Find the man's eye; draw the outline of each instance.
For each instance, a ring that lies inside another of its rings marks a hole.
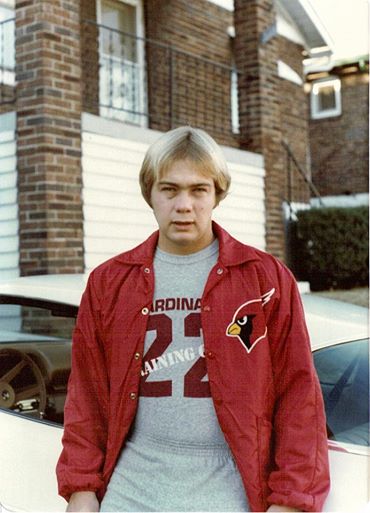
[[[163,188],[162,186],[161,191],[167,192],[171,192],[175,191],[175,188],[174,187],[166,186],[164,187]]]
[[[207,192],[207,189],[203,187],[199,187],[194,190],[197,192],[201,192],[199,193]]]

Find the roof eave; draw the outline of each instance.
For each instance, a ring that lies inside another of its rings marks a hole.
[[[312,56],[319,51],[320,52],[320,56],[325,55],[329,56],[333,54],[334,43],[330,35],[323,24],[320,18],[314,9],[309,0],[276,0],[277,4],[280,4],[286,12],[287,11],[301,33],[304,40],[306,49]]]

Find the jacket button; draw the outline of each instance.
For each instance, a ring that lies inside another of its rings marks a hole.
[[[211,359],[214,358],[214,353],[211,351],[209,351],[205,354],[207,354],[207,357]]]
[[[219,275],[223,274],[223,269],[222,268],[218,268],[217,270],[217,274]]]
[[[211,309],[211,307],[207,305],[208,306],[204,306],[203,310],[207,312],[209,312]]]
[[[145,274],[146,273],[150,273],[150,269],[147,267],[145,268],[144,269]]]
[[[134,356],[135,360],[139,360],[141,356],[142,355],[138,352],[136,352]]]
[[[147,307],[143,307],[141,313],[144,315],[148,315],[149,311],[149,309]]]
[[[134,400],[135,398],[136,400],[137,394],[135,392],[131,392],[130,395],[130,399]]]

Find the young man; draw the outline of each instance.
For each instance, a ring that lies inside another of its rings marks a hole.
[[[212,211],[228,192],[230,179],[220,148],[204,131],[181,127],[165,134],[149,148],[140,173],[141,192],[155,214],[159,229],[141,245],[106,262],[92,272],[82,300],[73,342],[72,370],[65,410],[64,448],[57,466],[60,494],[69,501],[68,511],[148,511],[317,511],[321,509],[329,488],[327,448],[323,403],[311,356],[310,346],[300,299],[294,279],[286,267],[270,255],[238,242],[212,220]]]

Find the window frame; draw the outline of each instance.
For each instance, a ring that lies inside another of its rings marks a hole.
[[[310,102],[311,110],[311,119],[321,119],[340,116],[342,114],[341,95],[341,81],[339,77],[334,76],[330,76],[331,77],[323,79],[315,81],[311,85]],[[319,107],[319,99],[320,89],[331,85],[333,86],[335,101],[335,108],[322,110]]]
[[[126,4],[136,8],[136,36],[142,43],[138,45],[137,52],[137,61],[138,67],[142,72],[142,80],[140,85],[140,89],[138,93],[139,99],[139,104],[143,109],[142,115],[140,112],[140,122],[133,125],[143,128],[148,128],[148,112],[147,89],[146,77],[144,41],[145,36],[143,0],[113,0],[119,3]],[[97,24],[101,26],[102,20],[102,0],[96,0],[96,14]],[[99,88],[99,115],[106,117],[106,112],[108,108],[100,106],[100,85]],[[125,123],[125,121],[114,117],[113,115],[108,118],[110,119]],[[102,53],[102,49],[99,42],[99,63]],[[99,85],[100,83],[100,74],[99,76]]]

